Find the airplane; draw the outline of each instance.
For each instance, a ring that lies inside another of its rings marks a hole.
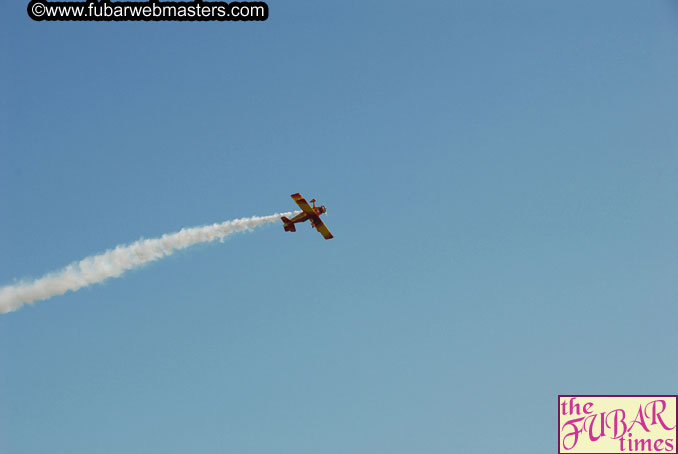
[[[310,219],[312,227],[322,234],[325,239],[332,239],[333,236],[320,218],[321,214],[326,213],[326,209],[324,205],[320,207],[316,207],[315,203],[315,199],[311,199],[312,207],[306,201],[299,193],[290,195],[303,212],[290,219],[284,216],[280,218],[284,224],[284,231],[296,232],[295,223],[303,222]]]

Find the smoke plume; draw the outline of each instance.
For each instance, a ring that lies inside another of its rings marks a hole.
[[[88,257],[78,262],[73,263],[60,270],[31,281],[23,281],[0,288],[0,314],[15,311],[25,304],[30,304],[101,282],[112,277],[119,277],[126,271],[170,255],[176,251],[200,243],[221,240],[233,233],[251,229],[264,224],[279,221],[281,216],[291,217],[299,212],[290,212],[261,217],[243,218],[207,226],[187,228],[175,233],[166,234],[159,238],[142,239],[128,245],[120,245],[103,253]]]

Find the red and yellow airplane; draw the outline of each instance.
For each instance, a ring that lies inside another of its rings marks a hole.
[[[295,223],[303,222],[310,219],[312,227],[322,234],[325,239],[331,239],[334,237],[319,217],[321,214],[326,213],[326,209],[324,205],[320,207],[315,207],[315,199],[311,200],[312,208],[299,193],[291,195],[292,199],[296,202],[303,212],[290,219],[284,216],[280,217],[284,224],[284,231],[296,232]]]

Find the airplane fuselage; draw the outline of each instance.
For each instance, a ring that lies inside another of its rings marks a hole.
[[[315,227],[316,219],[319,219],[319,216],[313,216],[309,214],[303,212],[299,214],[290,219],[290,222],[294,224],[304,222],[310,219],[311,220],[311,224],[314,228]]]
[[[319,207],[313,207],[314,212],[315,210],[316,215],[314,216],[307,213],[303,212],[297,215],[290,219],[290,223],[297,223],[304,222],[310,219],[311,221],[312,227],[316,228],[315,227],[317,220],[319,220],[321,214],[325,213],[326,210],[324,206]]]

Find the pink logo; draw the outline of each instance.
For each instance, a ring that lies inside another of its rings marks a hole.
[[[678,431],[676,422],[678,418],[678,395],[558,395],[559,445],[558,454],[590,454],[653,453],[676,454]]]

